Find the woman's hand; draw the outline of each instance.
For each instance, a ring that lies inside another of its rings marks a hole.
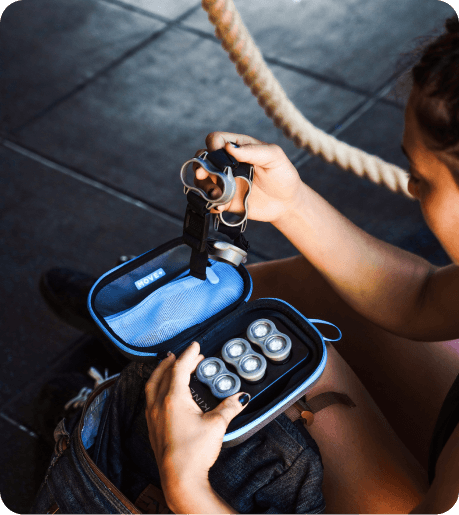
[[[279,146],[262,142],[248,136],[221,132],[213,132],[206,137],[206,144],[209,152],[223,148],[240,162],[246,162],[254,165],[254,179],[251,194],[249,198],[249,208],[248,217],[253,220],[269,222],[274,222],[289,209],[295,208],[300,199],[303,184],[296,169]],[[196,176],[195,184],[207,193],[212,190],[210,198],[218,198],[221,194],[221,190],[216,184],[216,177],[209,174],[202,168],[198,168],[195,172]],[[228,204],[219,207],[217,211],[228,211],[239,214],[244,212],[243,202],[246,190],[244,181],[236,179],[238,186],[237,192],[233,200]],[[240,148],[235,148],[231,143],[236,143]]]
[[[249,401],[249,396],[240,392],[224,400],[212,411],[204,413],[193,400],[189,386],[191,374],[204,357],[200,352],[200,345],[195,341],[177,360],[172,353],[162,361],[152,374],[145,387],[146,397],[146,417],[150,440],[160,472],[162,486],[166,499],[177,509],[177,499],[195,501],[199,496],[199,501],[208,502],[193,508],[193,504],[188,504],[185,512],[191,513],[195,511],[201,512],[217,510],[219,502],[223,502],[211,489],[208,480],[208,471],[215,462],[220,452],[224,435],[230,421],[243,410],[243,406],[238,399]],[[227,512],[229,507],[224,508],[219,508]]]

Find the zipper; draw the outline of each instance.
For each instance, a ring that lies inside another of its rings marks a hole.
[[[78,426],[77,442],[78,450],[83,456],[91,470],[111,493],[116,497],[118,501],[126,507],[129,513],[138,514],[142,514],[142,512],[113,485],[94,463],[84,447],[81,436],[84,423],[84,418],[88,408],[95,398],[103,391],[114,384],[118,377],[116,377],[102,384],[91,393],[84,406]]]

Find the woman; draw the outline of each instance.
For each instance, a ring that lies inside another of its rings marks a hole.
[[[447,340],[459,337],[459,75],[459,22],[455,19],[447,21],[447,32],[430,45],[412,72],[413,86],[406,110],[403,149],[410,163],[409,192],[418,200],[425,219],[454,264],[439,269],[423,259],[378,240],[360,230],[302,182],[295,168],[280,148],[240,134],[212,133],[205,140],[210,151],[223,147],[239,161],[254,164],[255,176],[249,207],[249,219],[270,222],[288,238],[301,254],[293,258],[248,266],[254,282],[254,299],[261,297],[281,297],[311,318],[319,317],[336,323],[346,337],[334,348],[329,346],[327,368],[308,394],[312,397],[329,390],[347,393],[357,406],[353,411],[336,404],[317,414],[309,431],[319,446],[324,466],[323,491],[329,513],[441,513],[453,507],[459,495],[459,352]],[[147,383],[147,417],[150,439],[161,472],[162,484],[170,508],[176,512],[229,512],[233,509],[212,490],[206,474],[220,452],[223,435],[230,420],[243,409],[237,395],[226,400],[213,412],[204,417],[187,390],[190,374],[203,357],[196,342],[177,361],[172,354],[161,363]],[[195,173],[201,187],[218,197],[221,193],[202,168]],[[241,195],[221,209],[237,212],[243,211]]]

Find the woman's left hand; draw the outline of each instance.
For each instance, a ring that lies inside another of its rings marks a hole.
[[[224,435],[230,421],[243,410],[243,406],[239,400],[244,394],[240,392],[226,399],[210,412],[203,413],[192,397],[189,386],[191,374],[204,357],[200,352],[199,343],[194,342],[177,360],[173,354],[165,358],[153,372],[146,385],[146,417],[150,440],[160,472],[162,486],[165,493],[184,487],[188,491],[208,483],[208,471],[215,462],[220,452]]]

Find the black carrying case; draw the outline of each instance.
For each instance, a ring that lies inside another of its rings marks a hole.
[[[320,376],[325,368],[327,353],[324,336],[315,328],[314,323],[334,324],[318,320],[309,320],[285,301],[269,298],[248,302],[252,291],[252,280],[247,270],[242,264],[235,268],[228,264],[209,261],[207,270],[215,270],[204,282],[189,275],[191,250],[182,238],[177,238],[107,272],[94,285],[88,297],[88,307],[91,315],[100,328],[122,354],[134,361],[149,362],[164,359],[169,350],[178,355],[195,340],[200,343],[202,353],[205,357],[218,356],[221,348],[231,338],[243,336],[249,324],[257,319],[266,318],[273,320],[278,329],[289,335],[293,342],[291,359],[283,365],[268,364],[267,374],[262,383],[253,386],[242,380],[241,390],[251,394],[251,402],[229,425],[223,441],[223,448],[241,443],[297,401]],[[190,388],[194,399],[204,412],[211,409],[219,402],[193,374],[190,381]],[[199,288],[206,288],[203,305]],[[220,282],[215,283],[215,275]]]

